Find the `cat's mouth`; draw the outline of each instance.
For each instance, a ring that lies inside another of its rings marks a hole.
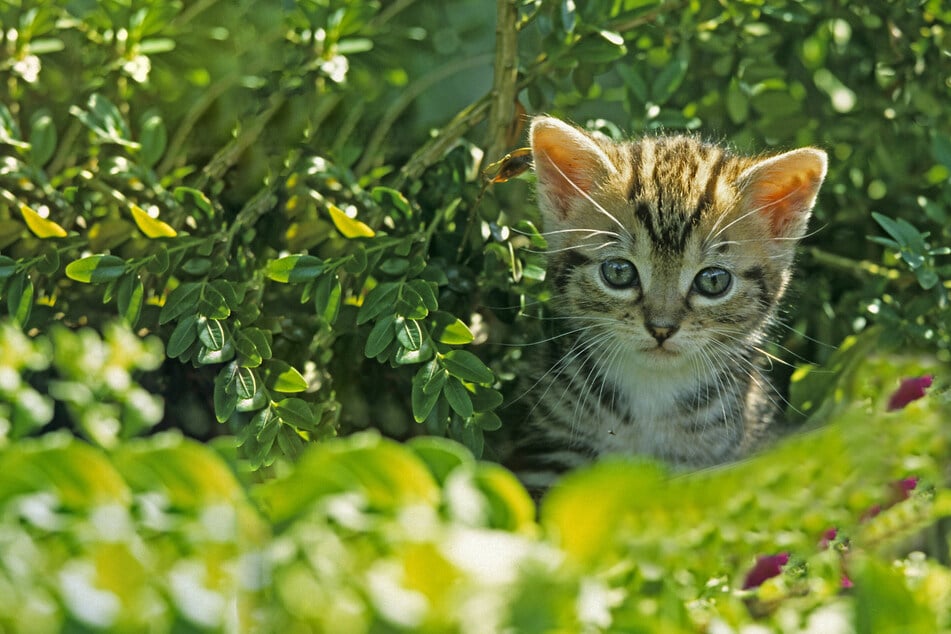
[[[642,349],[642,352],[656,358],[673,358],[681,356],[682,352],[679,350],[675,349],[663,344],[658,345],[648,346]]]

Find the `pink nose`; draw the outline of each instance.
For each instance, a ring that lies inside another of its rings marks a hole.
[[[676,333],[678,329],[678,325],[662,325],[650,323],[646,323],[645,325],[648,331],[660,345]]]

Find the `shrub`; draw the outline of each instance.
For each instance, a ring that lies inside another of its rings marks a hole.
[[[33,544],[26,564],[0,558],[0,584],[12,589],[0,620],[10,629],[43,615],[41,626],[137,629],[144,614],[159,614],[157,629],[266,627],[268,621],[314,628],[461,629],[468,610],[488,610],[517,631],[561,629],[676,631],[753,622],[789,630],[841,616],[865,632],[914,612],[924,632],[946,626],[942,534],[934,527],[928,558],[905,557],[900,537],[947,514],[942,461],[949,347],[951,127],[947,107],[948,12],[939,1],[840,7],[816,2],[499,2],[495,18],[486,3],[236,2],[221,12],[215,3],[109,2],[7,3],[0,7],[1,75],[8,92],[0,107],[0,296],[5,306],[0,442],[11,473],[37,465],[0,495],[10,544]],[[657,130],[701,130],[749,152],[814,143],[830,150],[830,171],[773,354],[787,362],[773,371],[789,387],[790,416],[814,431],[748,464],[668,481],[651,466],[608,464],[574,476],[549,496],[536,523],[518,484],[499,467],[476,462],[504,432],[517,364],[538,337],[548,295],[530,176],[496,175],[500,159],[520,146],[525,111],[557,113],[613,136]],[[515,577],[485,578],[449,551],[484,543],[505,547],[525,566]],[[886,415],[886,400],[904,377],[936,376],[925,403]],[[112,556],[135,562],[139,581],[122,585],[102,568]],[[190,588],[201,586],[213,606],[239,598],[247,610],[202,610],[187,602]],[[130,528],[120,540],[94,531],[103,505]],[[888,499],[889,483],[918,478],[909,500]],[[226,507],[235,519],[220,540],[206,524]],[[83,598],[102,590],[107,612],[83,612]],[[746,577],[761,554],[761,569],[783,573],[755,585]],[[369,433],[335,441],[368,427],[409,443],[403,447]],[[244,576],[233,566],[251,561],[262,576]],[[425,531],[419,541],[405,528],[414,516]],[[832,549],[811,548],[833,527]],[[178,435],[209,441],[225,458]],[[861,514],[896,502],[868,522]],[[345,559],[321,568],[332,553]]]

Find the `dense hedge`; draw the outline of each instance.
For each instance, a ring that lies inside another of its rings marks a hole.
[[[372,631],[724,631],[752,623],[780,630],[881,632],[891,623],[921,633],[948,627],[948,541],[937,520],[948,513],[946,481],[951,268],[951,120],[948,63],[951,13],[940,0],[871,3],[616,1],[391,2],[311,0],[214,2],[56,0],[0,4],[0,297],[7,314],[0,333],[0,618],[4,630],[203,630]],[[608,464],[574,475],[544,501],[538,521],[520,486],[500,467],[477,462],[506,431],[519,361],[540,337],[549,293],[530,177],[495,178],[496,162],[523,144],[525,113],[558,114],[615,137],[659,130],[691,130],[751,152],[814,144],[830,151],[830,168],[772,354],[777,384],[788,384],[789,416],[810,431],[748,464],[670,479],[648,464]],[[889,394],[916,395],[929,395],[897,413],[887,413]]]

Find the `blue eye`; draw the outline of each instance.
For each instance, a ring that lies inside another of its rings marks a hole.
[[[717,297],[726,293],[732,285],[732,275],[727,270],[717,267],[710,267],[702,270],[697,274],[693,282],[693,287],[695,291],[707,297]]]
[[[601,276],[608,285],[614,288],[628,288],[637,286],[639,283],[639,278],[637,270],[632,262],[618,258],[613,258],[603,262],[600,268]]]

